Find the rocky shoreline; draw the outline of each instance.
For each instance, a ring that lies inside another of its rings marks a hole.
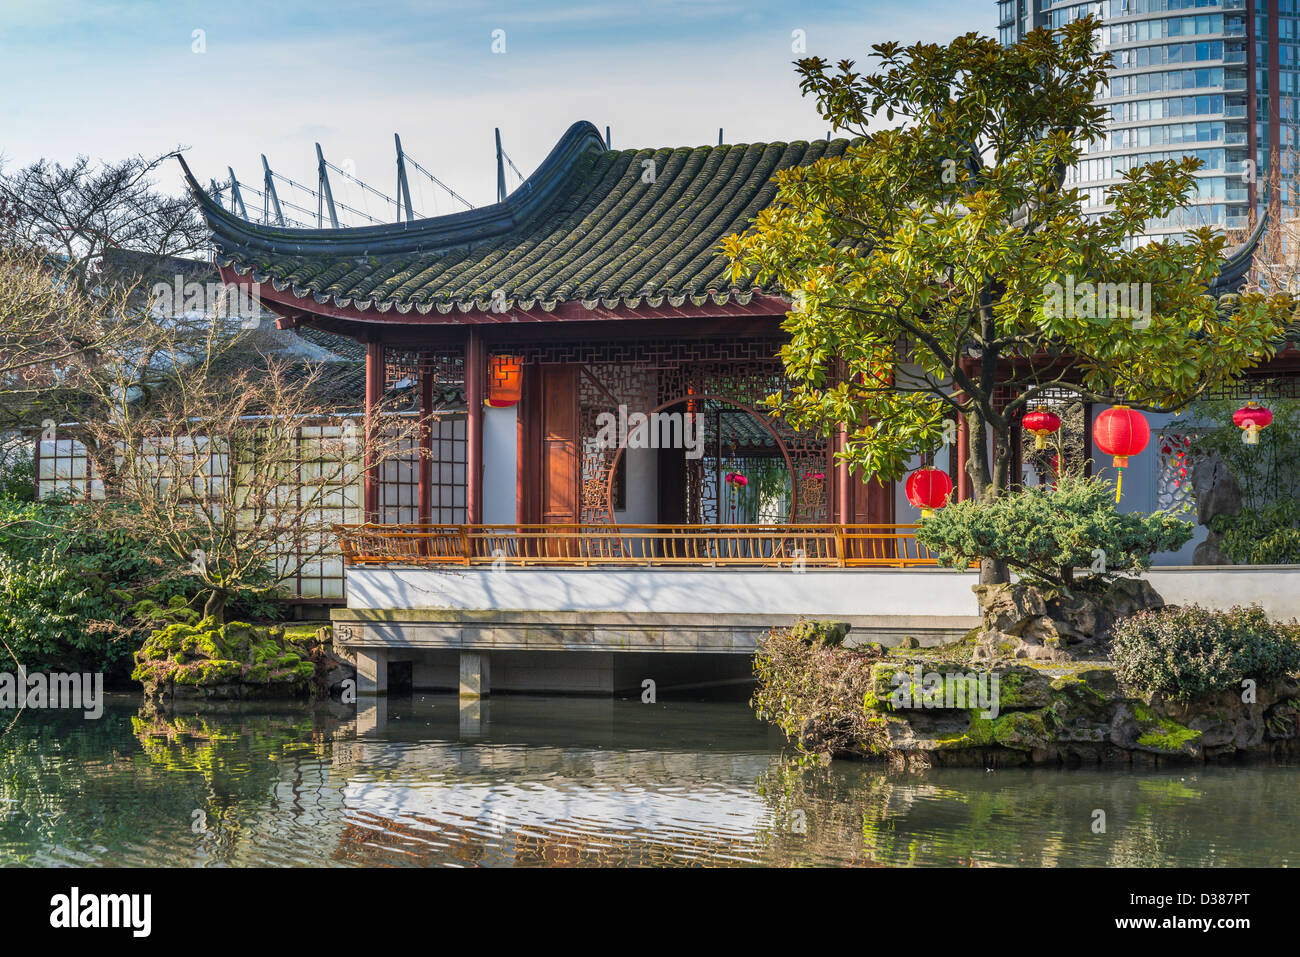
[[[852,756],[884,758],[910,766],[986,766],[1033,765],[1153,767],[1173,763],[1204,763],[1245,758],[1281,760],[1300,755],[1300,681],[1285,679],[1257,688],[1249,704],[1238,693],[1226,692],[1190,701],[1139,698],[1124,694],[1109,663],[1099,662],[1068,668],[1015,665],[963,672],[947,662],[910,653],[905,656],[885,655],[872,666],[873,697],[863,702],[884,733]],[[969,694],[964,702],[946,688],[962,680],[968,690],[981,680],[997,690],[995,708],[981,707],[984,702]],[[943,680],[942,691],[926,693],[925,678]],[[815,751],[816,741],[800,742]]]
[[[1120,581],[1098,595],[1061,595],[1026,585],[978,586],[985,624],[949,645],[926,649],[852,644],[845,622],[809,621],[767,637],[756,660],[758,684],[753,703],[760,716],[779,726],[803,753],[874,760],[910,767],[1047,765],[1149,767],[1253,759],[1280,761],[1300,756],[1300,677],[1290,674],[1190,698],[1157,694],[1140,695],[1124,687],[1113,663],[1104,657],[1112,625],[1127,613],[1161,607],[1160,597],[1142,583]]]

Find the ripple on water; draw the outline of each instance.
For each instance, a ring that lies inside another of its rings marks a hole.
[[[454,701],[427,695],[424,701],[392,704],[402,719],[360,734],[354,722],[307,710],[194,719],[172,726],[118,704],[96,723],[29,711],[0,742],[0,863],[46,866],[504,866],[837,864],[1016,866],[1300,865],[1300,839],[1291,824],[1300,813],[1300,771],[1292,767],[1216,767],[1153,772],[948,769],[897,775],[875,766],[847,763],[801,770],[781,754],[779,743],[739,704],[673,704],[655,710],[652,720],[634,703],[503,698],[483,705],[485,731],[463,739]],[[1093,811],[1107,811],[1107,833],[1092,833]]]

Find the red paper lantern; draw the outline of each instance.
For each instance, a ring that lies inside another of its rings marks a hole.
[[[905,484],[905,490],[908,501],[914,506],[921,509],[923,517],[931,516],[934,510],[946,507],[953,490],[953,485],[948,473],[931,467],[925,467],[912,472],[908,477]]]
[[[1047,437],[1057,431],[1061,425],[1061,420],[1058,415],[1045,408],[1040,407],[1025,415],[1022,421],[1023,427],[1035,437],[1035,448],[1041,450],[1046,448]]]
[[[735,472],[726,473],[725,481],[734,487],[745,487],[748,483],[748,479],[744,474]]]
[[[1122,484],[1122,471],[1128,464],[1128,458],[1141,453],[1148,444],[1150,437],[1149,425],[1141,413],[1122,405],[1117,405],[1100,413],[1094,422],[1093,437],[1099,451],[1113,456],[1113,465],[1118,471],[1116,501],[1120,499]]]
[[[1244,431],[1244,440],[1246,444],[1258,444],[1258,432],[1270,425],[1273,419],[1273,415],[1269,409],[1262,407],[1253,400],[1249,400],[1245,406],[1233,413],[1233,422]]]
[[[515,356],[498,354],[491,357],[489,364],[488,386],[485,404],[494,408],[508,408],[518,403],[522,396],[522,360]]]

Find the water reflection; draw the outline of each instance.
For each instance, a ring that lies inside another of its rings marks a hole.
[[[150,712],[127,698],[112,701],[99,722],[56,712],[26,712],[0,741],[0,864],[446,866],[819,864],[852,865],[1294,865],[1300,863],[1300,839],[1291,825],[1300,809],[1297,768],[1262,766],[1144,772],[945,769],[910,775],[852,762],[802,769],[782,754],[781,741],[739,702],[642,704],[638,701],[502,697],[464,706],[453,696],[373,702],[358,710],[337,706],[230,709],[184,716]],[[1106,811],[1107,833],[1092,832],[1097,809]]]

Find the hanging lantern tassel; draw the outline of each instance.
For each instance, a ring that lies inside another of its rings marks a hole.
[[[1128,456],[1115,456],[1113,459],[1113,465],[1117,471],[1116,489],[1115,500],[1117,504],[1121,501],[1122,487],[1123,471],[1128,465]]]

